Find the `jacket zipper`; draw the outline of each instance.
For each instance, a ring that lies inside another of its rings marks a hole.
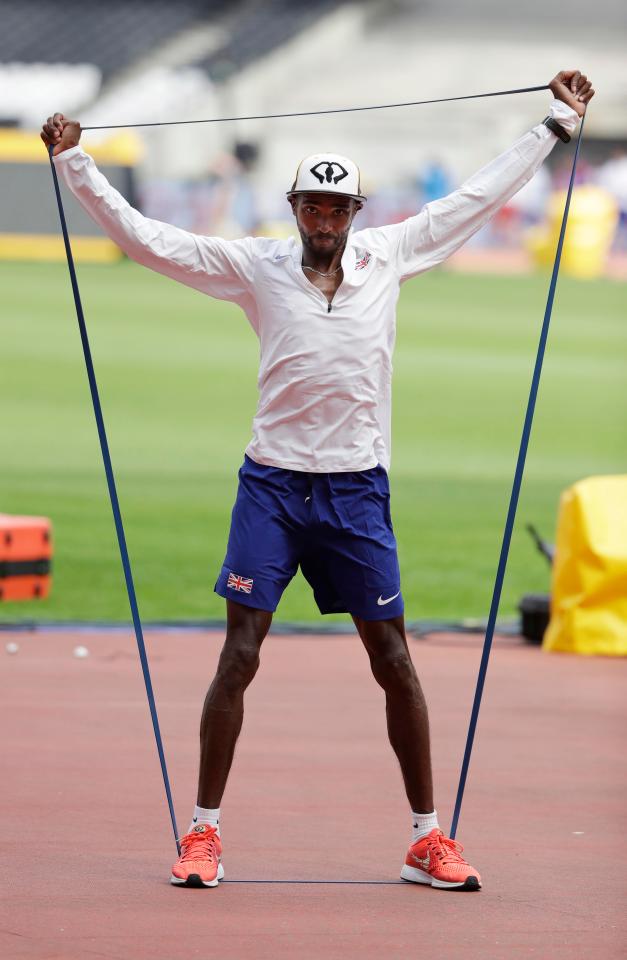
[[[310,287],[317,292],[313,295],[319,295],[327,304],[327,315],[332,312],[332,301],[328,301],[325,295],[314,285],[309,282],[304,276],[301,268],[296,268],[294,264],[295,273],[298,269],[299,277],[299,283],[303,286]]]

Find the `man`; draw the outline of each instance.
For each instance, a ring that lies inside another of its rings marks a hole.
[[[401,283],[443,261],[484,225],[535,172],[560,136],[573,131],[595,91],[579,71],[563,71],[553,79],[550,116],[446,198],[432,202],[403,223],[352,233],[350,224],[363,203],[358,169],[350,159],[325,152],[303,160],[288,195],[302,242],[254,238],[231,241],[203,237],[141,216],[112,188],[79,146],[80,125],[56,113],[43,125],[42,140],[52,146],[57,171],[93,219],[134,260],[212,296],[240,304],[260,340],[259,404],[242,468],[225,561],[214,589],[227,600],[227,631],[216,674],[206,696],[200,727],[201,754],[197,806],[170,879],[175,885],[216,886],[223,875],[219,809],[243,718],[243,695],[258,669],[260,649],[282,593],[300,565],[322,613],[349,611],[368,654],[375,679],[385,691],[388,735],[401,767],[412,816],[412,840],[401,874],[404,879],[441,888],[480,889],[480,874],[463,859],[461,846],[442,834],[434,808],[427,708],[406,642],[399,570],[389,504],[391,363],[395,334],[395,308]]]

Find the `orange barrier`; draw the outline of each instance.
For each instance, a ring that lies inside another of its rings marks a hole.
[[[28,600],[47,597],[51,586],[52,528],[50,519],[42,517],[14,516],[0,513],[0,601]]]

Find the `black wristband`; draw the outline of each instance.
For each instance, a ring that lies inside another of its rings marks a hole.
[[[564,128],[553,118],[548,115],[542,122],[545,126],[553,132],[562,142],[566,143],[570,142],[571,138]]]

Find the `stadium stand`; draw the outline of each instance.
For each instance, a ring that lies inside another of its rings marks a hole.
[[[105,82],[186,30],[192,30],[204,23],[224,21],[226,27],[224,43],[209,55],[189,64],[204,68],[216,83],[225,80],[233,73],[286,42],[321,16],[341,5],[337,0],[229,0],[140,0],[110,0],[105,4],[91,4],[76,0],[65,0],[62,6],[50,0],[2,0],[0,6],[4,28],[0,34],[0,63],[16,62],[30,64],[54,61],[58,63],[98,65]]]
[[[236,71],[245,67],[290,40],[321,17],[342,5],[338,0],[309,0],[305,3],[288,0],[250,0],[230,19],[228,40],[224,45],[198,64],[207,70],[214,82],[224,81]]]
[[[444,5],[406,0],[110,0],[105,5],[81,0],[0,0],[0,127],[5,127],[5,148],[0,157],[3,173],[9,178],[42,149],[10,134],[12,127],[36,131],[42,119],[54,107],[80,119],[85,126],[218,118],[419,99],[423,96],[454,97],[463,89],[474,92],[548,81],[559,63],[579,62],[585,40],[586,66],[601,92],[586,126],[585,161],[613,165],[604,175],[619,202],[624,225],[624,158],[627,148],[624,106],[624,1],[598,0],[592,15],[585,0],[571,0],[569,34],[558,47],[543,31],[554,23],[554,14],[542,0],[531,0],[522,8],[503,7],[499,0],[478,0],[471,10],[463,0]],[[251,144],[259,160],[246,174],[259,199],[259,221],[280,224],[286,215],[285,181],[302,156],[328,143],[362,163],[364,185],[371,201],[361,216],[363,224],[401,218],[428,197],[429,173],[437,169],[454,186],[540,118],[546,110],[547,96],[539,93],[515,99],[481,100],[415,109],[352,113],[349,122],[342,116],[310,116],[303,122],[269,121],[145,128],[135,132],[142,149],[134,148],[140,199],[152,210],[154,195],[173,193],[162,184],[210,184],[221,180],[237,143]],[[543,195],[521,197],[527,205],[518,218],[527,219],[532,199],[543,211],[553,169],[559,180],[562,152],[556,150],[534,187]],[[118,130],[89,132],[88,147],[103,146]],[[178,218],[183,226],[196,221],[186,207]],[[26,226],[16,219],[10,237]]]
[[[82,0],[63,0],[63,4],[46,0],[4,0],[0,5],[3,29],[0,33],[0,62],[40,63],[44,62],[97,64],[105,79],[126,68],[177,33],[207,18],[218,16],[229,5],[228,0],[151,0],[109,0],[104,4],[86,3]]]

